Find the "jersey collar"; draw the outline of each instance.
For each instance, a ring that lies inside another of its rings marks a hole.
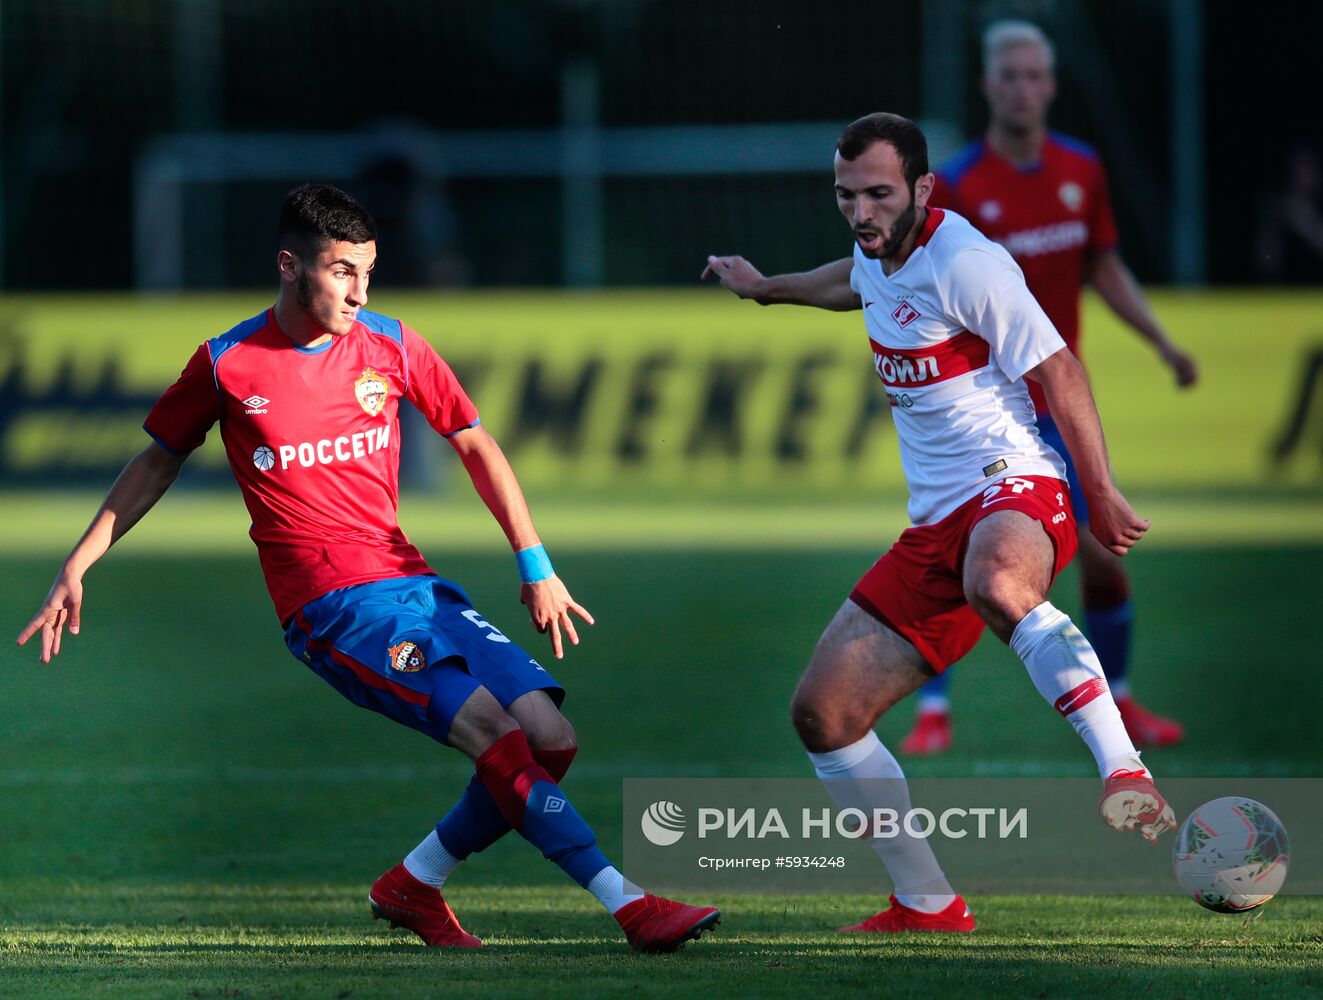
[[[338,338],[332,337],[324,343],[314,347],[301,346],[293,341],[280,325],[277,319],[274,306],[268,309],[269,324],[287,340],[294,351],[301,354],[314,355],[322,353],[330,349]]]
[[[917,250],[920,247],[925,246],[944,219],[945,211],[939,208],[929,208],[928,216],[916,239],[913,250]]]

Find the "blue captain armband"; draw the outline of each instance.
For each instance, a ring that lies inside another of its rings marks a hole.
[[[515,555],[522,582],[528,584],[544,581],[554,575],[554,569],[543,544],[539,544],[517,551]]]

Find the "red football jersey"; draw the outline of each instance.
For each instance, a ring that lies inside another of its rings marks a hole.
[[[251,536],[257,547],[269,592],[282,622],[309,601],[332,590],[379,579],[433,573],[418,550],[406,539],[397,521],[400,441],[398,407],[401,396],[413,402],[437,432],[449,436],[478,422],[477,411],[448,366],[425,340],[397,320],[362,310],[351,332],[312,349],[298,347],[279,329],[272,309],[199,346],[176,382],[159,398],[143,426],[163,448],[179,454],[201,446],[209,429],[219,420],[227,457],[252,518]]]
[[[1022,269],[1028,286],[1073,352],[1079,356],[1080,295],[1091,259],[1116,247],[1117,235],[1101,161],[1090,147],[1072,138],[1050,132],[1039,163],[1029,168],[1017,167],[995,152],[981,137],[937,171],[937,183],[929,203],[958,211],[990,238],[1004,245]],[[1046,408],[1040,386],[1031,382],[1030,391],[1040,412]]]

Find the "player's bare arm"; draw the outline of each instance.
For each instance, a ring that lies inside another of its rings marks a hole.
[[[18,636],[17,643],[23,646],[36,632],[41,631],[40,662],[47,663],[60,652],[63,629],[67,626],[71,635],[79,634],[83,592],[82,579],[86,572],[107,550],[149,511],[175,480],[188,454],[172,454],[153,442],[127,463],[85,532],[65,561],[39,611]]]
[[[832,311],[850,311],[861,308],[859,296],[850,286],[850,276],[854,260],[846,258],[828,263],[809,271],[766,277],[753,265],[741,256],[713,256],[709,256],[699,280],[718,279],[721,285],[741,298],[752,299],[761,305],[780,304],[806,305]]]
[[[458,432],[449,438],[471,479],[477,492],[502,528],[516,554],[541,547],[523,494],[514,473],[498,443],[480,424]],[[571,612],[589,624],[595,624],[592,615],[574,600],[559,577],[553,573],[547,578],[521,585],[521,601],[528,608],[533,626],[540,632],[548,632],[556,659],[563,658],[562,628],[573,646],[580,642]]]
[[[1068,349],[1062,348],[1028,372],[1027,376],[1042,385],[1053,415],[1079,472],[1089,510],[1091,531],[1105,547],[1118,555],[1124,555],[1148,529],[1150,520],[1139,517],[1113,483],[1101,424],[1085,372],[1076,358]]]
[[[1198,379],[1198,370],[1194,359],[1173,342],[1158,322],[1142,289],[1132,273],[1117,252],[1113,251],[1096,256],[1090,267],[1089,280],[1112,311],[1155,348],[1164,362],[1171,370],[1179,387],[1186,388],[1194,385]]]

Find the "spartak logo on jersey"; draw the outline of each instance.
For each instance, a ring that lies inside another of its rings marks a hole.
[[[892,313],[892,317],[900,327],[904,328],[914,321],[919,318],[921,314],[907,301],[902,301]]]
[[[426,667],[426,660],[424,655],[414,642],[406,641],[387,648],[391,667],[397,671],[406,672],[418,672]]]
[[[383,411],[389,394],[389,384],[386,378],[371,368],[366,368],[355,381],[354,388],[356,398],[363,410],[370,416],[375,417]]]

